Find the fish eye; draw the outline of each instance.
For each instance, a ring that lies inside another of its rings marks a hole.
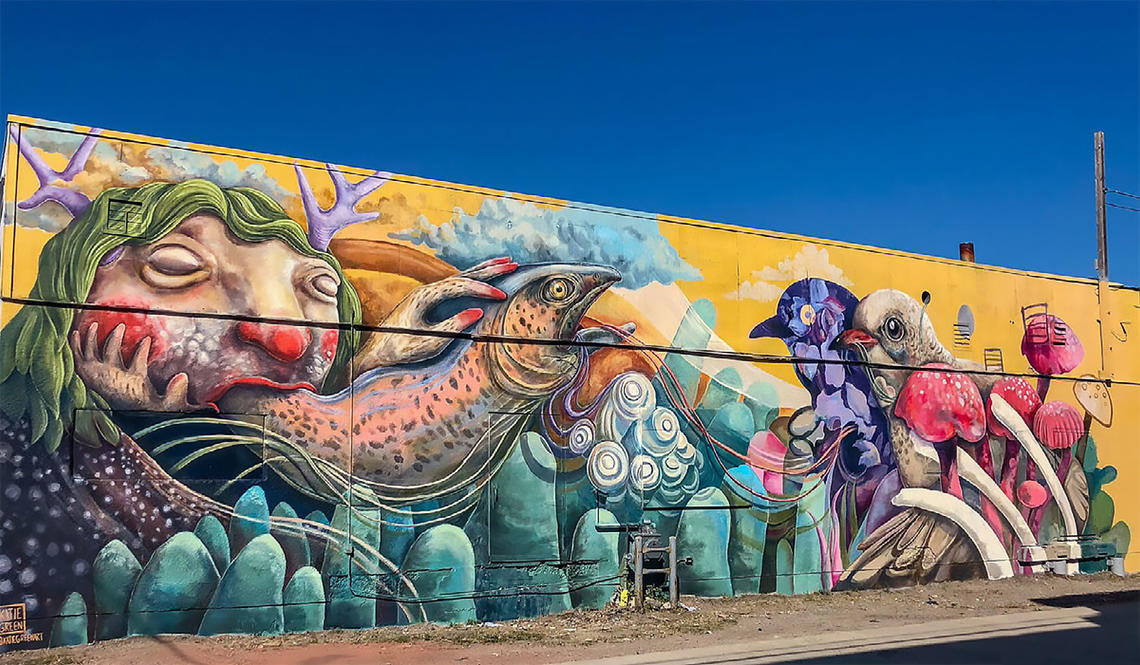
[[[542,295],[545,300],[551,303],[558,303],[563,301],[570,297],[573,290],[571,282],[565,278],[556,277],[548,281],[543,288]]]
[[[894,316],[890,316],[885,321],[882,328],[883,334],[889,339],[896,342],[900,341],[904,335],[904,327],[900,319]]]

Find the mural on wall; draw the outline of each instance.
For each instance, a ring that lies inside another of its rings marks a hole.
[[[626,536],[612,526],[650,522],[694,562],[680,572],[682,592],[716,596],[764,592],[797,593],[1039,573],[1049,544],[1067,539],[1112,554],[1128,552],[1131,536],[1105,489],[1118,471],[1099,460],[1093,432],[1108,433],[1113,420],[1112,388],[1088,373],[1084,346],[1061,312],[1037,302],[1003,315],[1022,318],[1020,352],[1037,380],[957,356],[940,341],[929,300],[893,289],[859,288],[813,244],[787,241],[792,251],[724,298],[689,297],[684,286],[704,283],[719,267],[683,251],[655,222],[615,211],[471,191],[442,216],[423,185],[378,172],[351,183],[340,169],[200,153],[173,142],[137,143],[67,126],[11,124],[5,196],[5,316],[0,345],[0,606],[21,607],[28,626],[2,636],[8,646],[60,645],[155,633],[276,633],[429,621],[499,620],[605,605],[623,581]],[[745,303],[757,316],[740,331],[718,328],[718,311]],[[762,357],[749,345],[778,340],[787,353]]]

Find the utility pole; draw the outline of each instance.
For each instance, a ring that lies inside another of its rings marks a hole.
[[[1106,189],[1104,132],[1094,132],[1095,186],[1097,225],[1097,266],[1098,281],[1103,282],[1107,281],[1108,275],[1107,239],[1106,222]]]
[[[1108,281],[1108,264],[1106,214],[1106,191],[1104,132],[1094,132],[1095,190],[1097,222],[1097,275],[1098,323],[1100,342],[1100,370],[1097,375],[1101,378],[1111,378],[1111,372],[1106,369],[1112,365],[1106,364],[1105,331],[1111,316],[1107,299]]]

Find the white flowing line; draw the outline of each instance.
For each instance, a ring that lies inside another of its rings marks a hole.
[[[1058,504],[1064,521],[1066,535],[1075,537],[1077,533],[1075,517],[1070,503],[1061,483],[1052,467],[1044,450],[1022,418],[1017,413],[1000,395],[990,393],[991,409],[994,415],[1018,440],[1029,454]]]
[[[897,506],[919,508],[937,514],[950,520],[962,529],[978,549],[982,557],[988,578],[994,580],[1013,576],[1013,569],[1004,547],[994,532],[981,516],[963,501],[945,492],[922,488],[904,488],[892,499],[892,503]]]
[[[961,448],[958,448],[957,455],[958,466],[960,475],[972,484],[988,499],[992,502],[1014,531],[1019,541],[1025,546],[1036,546],[1036,540],[1027,523],[1018,510],[996,483],[977,463],[972,456]],[[978,445],[988,445],[988,442],[983,442]]]

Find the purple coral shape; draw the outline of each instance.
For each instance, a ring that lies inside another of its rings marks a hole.
[[[378,219],[379,214],[355,211],[356,205],[364,198],[386,183],[391,177],[391,173],[378,171],[354,184],[348,182],[342,172],[331,164],[325,164],[333,182],[335,195],[334,204],[328,209],[322,209],[317,201],[301,167],[294,164],[308,225],[308,238],[313,248],[323,251],[327,250],[334,235],[342,229],[352,224]]]
[[[16,125],[10,125],[9,133],[18,146],[20,152],[28,162],[36,176],[39,183],[38,189],[28,198],[17,204],[20,209],[30,210],[48,201],[55,201],[65,208],[75,218],[81,216],[91,204],[90,199],[82,193],[52,184],[57,181],[70,182],[82,171],[93,150],[102,131],[97,128],[92,129],[83,140],[63,171],[56,171],[50,167],[34,149],[18,129]]]

